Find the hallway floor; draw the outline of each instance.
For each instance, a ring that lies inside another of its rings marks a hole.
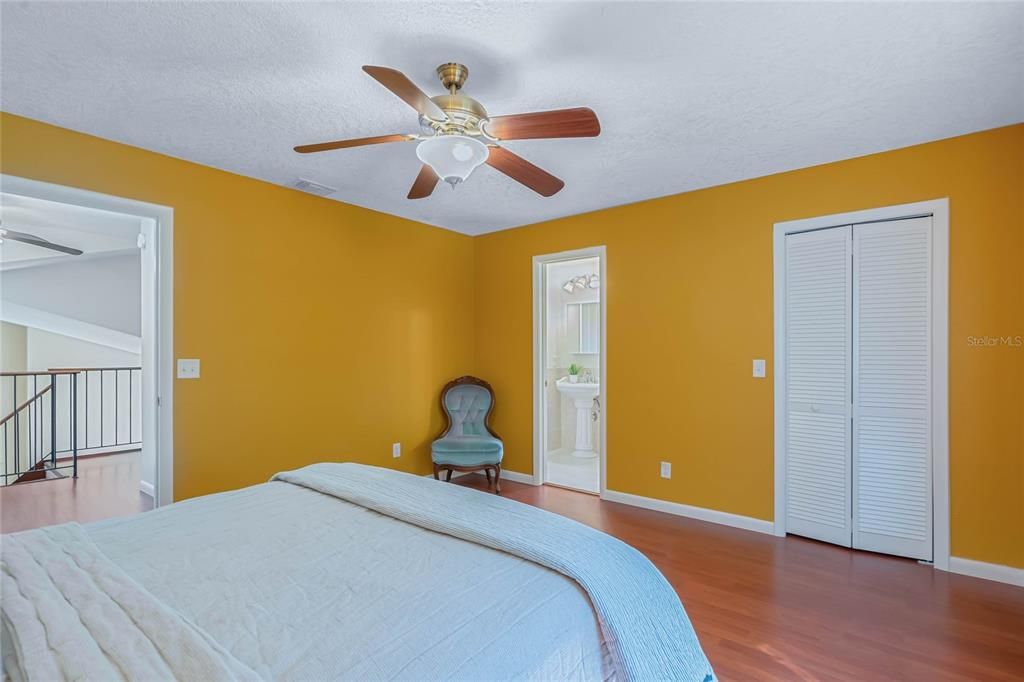
[[[78,479],[68,478],[30,482],[0,488],[0,533],[10,533],[55,524],[77,521],[83,523],[147,511],[153,508],[152,498],[140,492],[140,451],[131,451],[108,455],[80,458]]]
[[[559,449],[547,453],[545,465],[545,482],[555,485],[592,493],[599,493],[600,489],[599,456],[587,458],[581,458],[573,456],[570,450]]]

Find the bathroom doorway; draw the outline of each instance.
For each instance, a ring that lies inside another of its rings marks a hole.
[[[605,247],[593,248],[534,257],[534,346],[535,392],[534,468],[536,481],[598,495],[604,490],[604,472],[606,432],[605,341]]]

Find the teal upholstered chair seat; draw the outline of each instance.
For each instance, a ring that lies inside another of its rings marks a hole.
[[[474,466],[500,463],[503,452],[502,442],[496,438],[472,437],[463,437],[442,438],[434,442],[432,449],[433,460],[435,464],[444,464],[468,466]]]
[[[446,480],[451,481],[452,471],[484,471],[490,483],[493,472],[496,492],[500,492],[500,465],[503,455],[503,443],[490,427],[489,418],[494,406],[494,394],[488,383],[474,377],[465,376],[448,383],[442,391],[441,402],[447,421],[446,430],[432,443],[432,456],[435,478],[439,478],[440,471],[446,472]]]
[[[491,437],[465,436],[461,437],[448,437],[436,440],[433,445],[433,452],[437,453],[464,454],[476,452],[485,453],[489,455],[498,455],[499,459],[502,452],[502,443],[499,439]]]

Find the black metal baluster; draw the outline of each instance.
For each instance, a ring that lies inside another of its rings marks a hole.
[[[14,451],[15,469],[20,471],[20,458],[19,454],[20,446],[20,442],[17,408],[17,383],[18,377],[14,375],[12,384],[13,386],[13,403],[12,403],[14,412],[12,417],[14,422]]]
[[[104,446],[104,428],[105,424],[104,417],[104,409],[105,405],[104,394],[104,374],[103,369],[99,370],[100,384],[100,427],[100,447]]]
[[[34,400],[34,409],[36,417],[36,439],[35,458],[37,462],[41,459],[43,450],[42,445],[42,397],[40,396]],[[34,387],[37,389],[38,381],[38,375],[34,375]],[[34,391],[38,397],[38,390]]]
[[[119,377],[120,369],[115,369],[115,437],[114,446],[118,446],[120,444],[119,431],[119,414],[120,410],[119,397]]]
[[[56,468],[57,440],[57,375],[51,373],[50,378],[51,391],[50,389],[51,399],[50,415],[51,417],[51,466]]]
[[[28,407],[29,447],[29,452],[28,457],[32,467],[35,465],[34,457],[35,453],[35,434],[36,430],[34,418],[34,407],[36,402],[37,388],[37,378],[35,374],[32,377],[33,380],[32,399]]]
[[[77,458],[78,454],[77,435],[77,372],[71,375],[72,394],[73,412],[75,424],[73,431],[72,449],[73,467],[73,478],[77,478]]]

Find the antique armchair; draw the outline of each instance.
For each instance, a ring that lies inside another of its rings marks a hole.
[[[432,444],[433,471],[435,479],[439,479],[439,473],[445,471],[445,480],[450,482],[453,471],[484,471],[489,485],[493,481],[496,493],[500,494],[500,478],[503,449],[502,441],[489,425],[489,419],[495,403],[494,392],[488,383],[478,378],[467,375],[449,382],[441,392],[441,405],[447,421],[446,428]]]

